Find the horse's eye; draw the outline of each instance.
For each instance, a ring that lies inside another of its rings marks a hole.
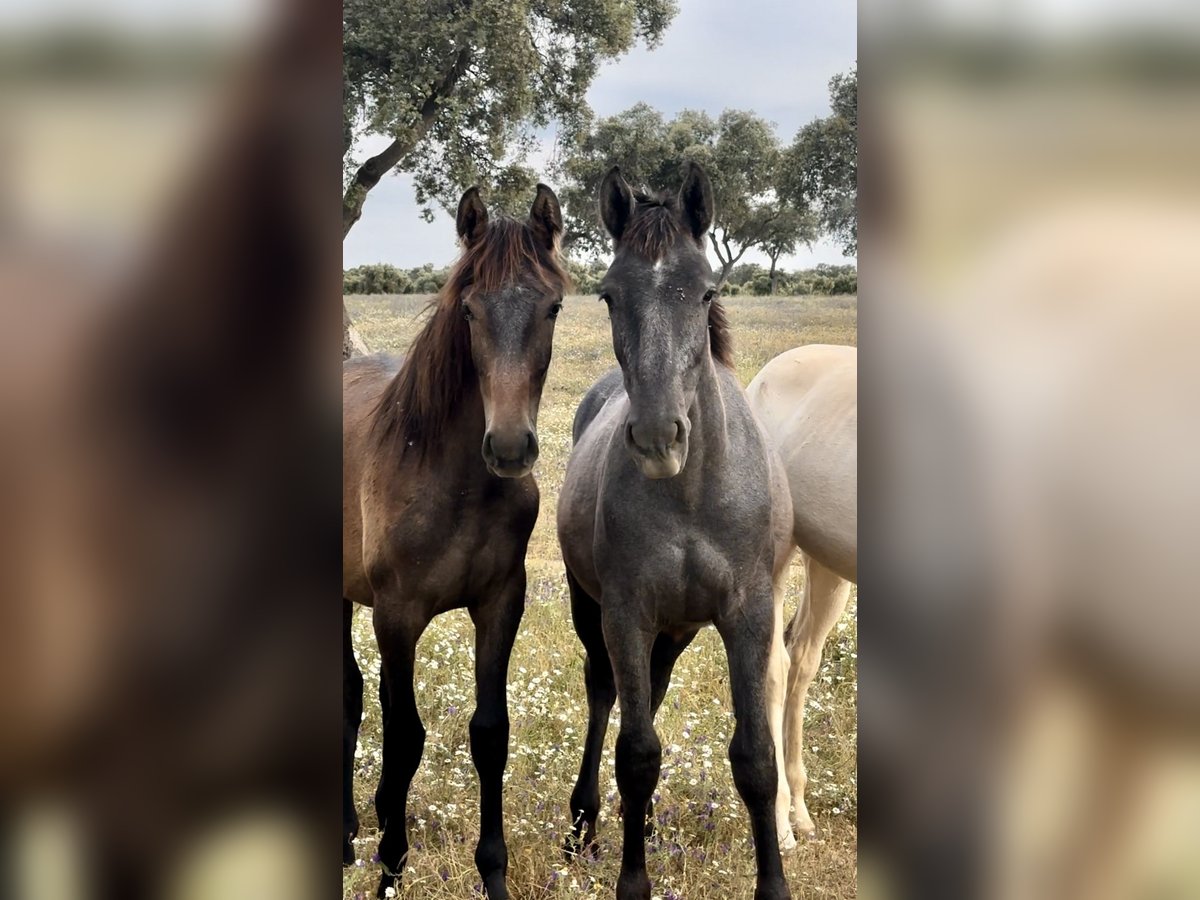
[[[474,316],[470,308],[466,304],[462,304],[461,309],[461,313],[464,320],[469,321],[473,320]]]
[[[715,298],[717,293],[715,289],[709,289],[705,294],[703,298],[703,303],[709,303]]]
[[[562,302],[555,302],[550,309],[548,316],[552,320],[557,318],[563,307]]]

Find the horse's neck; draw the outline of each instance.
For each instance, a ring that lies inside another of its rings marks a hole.
[[[728,418],[718,365],[710,358],[703,367],[698,383],[696,394],[689,412],[692,427],[689,436],[689,458],[696,459],[702,465],[685,467],[685,471],[691,469],[699,475],[707,461],[718,462],[724,458],[729,448]]]
[[[481,450],[485,431],[485,421],[482,398],[477,379],[472,376],[464,386],[462,396],[449,416],[443,442],[442,453],[448,457],[453,456],[456,460],[453,470],[458,477],[474,481],[491,477],[484,463]]]

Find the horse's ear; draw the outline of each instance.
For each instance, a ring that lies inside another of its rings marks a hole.
[[[679,200],[683,221],[695,239],[702,241],[712,223],[714,216],[714,205],[712,187],[709,177],[702,167],[694,162],[690,162],[680,191]]]
[[[600,190],[599,202],[601,218],[605,227],[614,240],[619,242],[628,224],[633,212],[633,195],[630,187],[623,177],[618,166],[613,166],[604,178]]]
[[[483,235],[486,229],[488,221],[488,214],[477,187],[471,187],[464,193],[458,208],[456,220],[457,233],[465,246],[469,247],[476,243]]]
[[[557,241],[563,230],[563,222],[560,204],[554,192],[547,185],[538,183],[537,192],[530,213],[529,224],[538,241],[546,248],[552,250],[556,249]]]

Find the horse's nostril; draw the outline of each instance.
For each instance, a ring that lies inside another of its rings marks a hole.
[[[495,459],[492,436],[490,432],[485,434],[483,445],[483,454],[485,458],[490,461]]]
[[[682,442],[686,433],[685,425],[682,419],[675,419],[676,433],[673,444],[678,444]]]
[[[531,462],[537,458],[539,451],[538,442],[535,434],[531,431],[527,432],[526,455],[527,460]]]

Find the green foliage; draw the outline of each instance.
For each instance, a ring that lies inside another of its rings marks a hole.
[[[631,184],[670,190],[680,185],[687,163],[694,161],[704,166],[713,184],[716,218],[709,238],[726,274],[748,248],[759,245],[794,246],[815,238],[816,219],[775,199],[775,183],[781,151],[772,125],[751,111],[726,110],[715,120],[703,111],[685,110],[669,121],[647,104],[641,102],[622,113],[599,121],[588,131],[564,142],[564,157],[559,169],[564,185],[560,193],[568,219],[566,243],[578,252],[595,253],[607,251],[609,241],[596,215],[596,198],[600,183],[611,166],[617,163]]]
[[[531,130],[554,121],[566,134],[585,129],[591,115],[584,96],[602,62],[627,52],[639,39],[655,46],[677,10],[674,0],[580,0],[524,3],[496,0],[345,0],[343,11],[343,122],[344,178],[350,202],[359,204],[374,181],[353,183],[360,165],[349,157],[356,137],[373,133],[394,139],[380,176],[394,165],[414,175],[417,198],[429,218],[435,205],[453,208],[461,191],[473,183],[488,186],[491,203],[515,212],[518,203],[527,204],[536,177],[522,162],[533,141]]]
[[[389,264],[380,263],[359,266],[343,271],[343,295],[370,294],[421,294],[436,293],[444,285],[448,275],[448,268],[436,269],[430,264],[405,270]]]
[[[815,268],[794,271],[776,270],[777,281],[775,293],[785,295],[832,295],[857,293],[857,268],[853,265],[818,264]],[[735,296],[742,294],[761,296],[770,294],[770,273],[766,268],[756,263],[748,263],[734,267],[722,292],[723,296]]]
[[[857,250],[857,69],[831,78],[830,89],[832,114],[805,125],[797,135],[794,143],[782,155],[779,184],[781,197],[799,208],[816,210],[823,228],[840,241],[845,253],[852,256]]]
[[[574,286],[574,293],[587,295],[599,293],[599,284],[607,269],[607,264],[604,260],[596,259],[586,262],[581,261],[568,257],[566,261],[566,267],[572,279]]]

